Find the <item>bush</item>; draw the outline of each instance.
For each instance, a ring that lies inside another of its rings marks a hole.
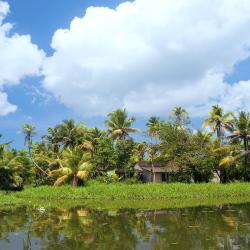
[[[123,183],[128,184],[137,184],[142,182],[137,179],[138,178],[133,177],[131,178],[126,178],[123,182]]]
[[[101,176],[97,176],[95,180],[98,182],[103,183],[107,183],[105,184],[113,183],[121,181],[120,180],[119,176],[114,172],[116,171],[110,171]]]

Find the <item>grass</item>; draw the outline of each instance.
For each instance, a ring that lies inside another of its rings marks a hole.
[[[121,208],[146,208],[150,209],[155,208],[185,207],[203,205],[217,205],[227,203],[237,203],[250,202],[250,183],[215,184],[185,184],[181,183],[165,184],[136,184],[130,185],[121,183],[111,184],[104,184],[91,182],[85,187],[74,188],[70,186],[55,187],[47,186],[42,186],[37,188],[27,187],[24,191],[13,193],[0,192],[0,207],[25,205],[32,206],[59,207],[63,206],[65,207],[83,205],[89,207],[98,209]]]

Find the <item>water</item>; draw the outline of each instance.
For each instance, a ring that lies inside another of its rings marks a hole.
[[[135,249],[141,250],[148,249],[192,249],[196,250],[209,249],[230,249],[234,250],[243,249],[250,249],[250,204],[244,204],[240,205],[230,205],[211,207],[201,207],[178,209],[156,210],[126,210],[96,211],[78,207],[70,209],[34,209],[22,207],[9,210],[0,210],[0,250],[26,250],[30,249],[35,250],[41,249],[56,250],[61,250],[96,249],[105,250],[120,249],[118,250]]]

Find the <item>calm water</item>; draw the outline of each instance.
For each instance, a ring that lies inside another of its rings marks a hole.
[[[181,209],[153,210],[138,210],[100,211],[94,211],[83,208],[38,210],[38,209],[21,208],[9,210],[0,210],[0,250],[26,250],[30,249],[34,250],[38,249],[61,250],[96,249],[107,250],[118,249],[122,250],[131,249],[193,249],[197,250],[208,249],[250,249],[250,204],[244,204],[231,206],[201,207]]]

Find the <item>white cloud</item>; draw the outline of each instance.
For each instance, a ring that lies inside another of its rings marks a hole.
[[[0,66],[1,64],[0,71],[0,115],[5,115],[9,113],[14,112],[17,108],[16,106],[11,104],[8,102],[6,93],[4,93],[4,88],[7,86],[19,84],[22,79],[28,76],[36,76],[40,74],[40,69],[45,55],[43,51],[39,50],[37,46],[32,43],[29,35],[20,35],[16,33],[9,35],[13,27],[11,23],[4,23],[4,19],[9,12],[9,4],[6,2],[0,1]]]
[[[55,32],[51,46],[55,50],[54,55],[46,59],[43,70],[45,77],[42,85],[65,104],[83,114],[90,115],[104,114],[118,107],[125,107],[131,112],[144,115],[165,113],[175,105],[182,105],[197,116],[205,113],[210,105],[217,102],[236,109],[244,106],[250,108],[250,82],[240,82],[232,86],[224,82],[224,76],[232,71],[235,64],[249,57],[250,35],[250,5],[249,0],[213,0],[209,1],[191,0],[136,0],[132,2],[126,2],[120,5],[114,10],[108,8],[94,7],[88,8],[84,17],[74,18],[71,23],[69,29],[60,29]]]
[[[0,4],[0,23],[1,25],[3,20],[9,12],[9,4],[6,2],[1,1]]]
[[[0,92],[0,116],[3,116],[16,111],[17,107],[16,106],[9,103],[7,99],[7,94],[2,92]]]

